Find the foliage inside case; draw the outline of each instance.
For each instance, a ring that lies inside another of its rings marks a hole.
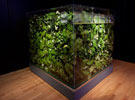
[[[70,86],[73,87],[74,82],[74,75],[75,77],[75,86],[79,85],[83,82],[91,78],[97,73],[101,71],[108,66],[111,62],[112,57],[111,59],[113,41],[113,37],[112,24],[106,23],[95,23],[83,24],[85,23],[80,24],[76,24],[72,22],[73,20],[73,12],[71,11],[57,11],[59,10],[40,15],[35,15],[29,19],[30,35],[29,34],[30,41],[30,45],[31,63],[34,64],[45,71],[54,76],[58,79],[66,83]],[[72,70],[74,69],[75,71]]]

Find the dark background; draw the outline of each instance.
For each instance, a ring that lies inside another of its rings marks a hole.
[[[0,74],[2,74],[13,71],[18,69],[23,68],[28,66],[28,52],[27,41],[26,24],[25,22],[26,18],[25,16],[26,12],[34,11],[39,9],[43,9],[55,7],[74,3],[76,4],[80,4],[97,7],[105,8],[109,8],[114,16],[115,20],[115,28],[114,26],[115,36],[114,47],[113,58],[122,60],[130,62],[135,62],[135,50],[134,46],[135,42],[134,28],[135,16],[135,5],[134,0],[73,0],[23,0],[0,0],[0,39],[1,55],[0,53],[1,61],[0,70]]]

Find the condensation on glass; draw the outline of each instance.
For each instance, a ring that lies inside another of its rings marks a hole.
[[[62,7],[54,8],[46,10],[39,11],[31,15],[29,19],[29,25],[30,55],[30,63],[38,67],[55,78],[61,81],[72,88],[76,88],[93,77],[97,74],[105,69],[110,65],[112,60],[113,42],[113,18],[109,11],[110,10],[90,7],[78,5],[70,5]]]

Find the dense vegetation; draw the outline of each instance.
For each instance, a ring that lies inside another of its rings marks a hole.
[[[40,15],[34,15],[34,16],[30,18],[29,23],[30,34],[29,35],[30,41],[30,45],[31,63],[34,64],[60,80],[66,83],[68,83],[68,85],[73,86],[74,76],[75,78],[75,84],[77,85],[84,81],[88,80],[90,78],[94,75],[102,70],[106,67],[111,63],[111,55],[112,51],[113,39],[112,25],[110,24],[101,23],[91,24],[73,24],[73,12],[69,11],[55,11]]]

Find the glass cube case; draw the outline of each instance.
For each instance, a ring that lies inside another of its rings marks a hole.
[[[31,13],[29,17],[29,28],[30,50],[30,63],[35,66],[41,69],[46,73],[70,87],[74,89],[75,89],[80,86],[85,82],[97,75],[99,73],[106,69],[110,65],[112,61],[113,41],[113,18],[110,13],[107,9],[96,8],[78,5],[69,5],[67,6],[61,7],[44,10]]]

